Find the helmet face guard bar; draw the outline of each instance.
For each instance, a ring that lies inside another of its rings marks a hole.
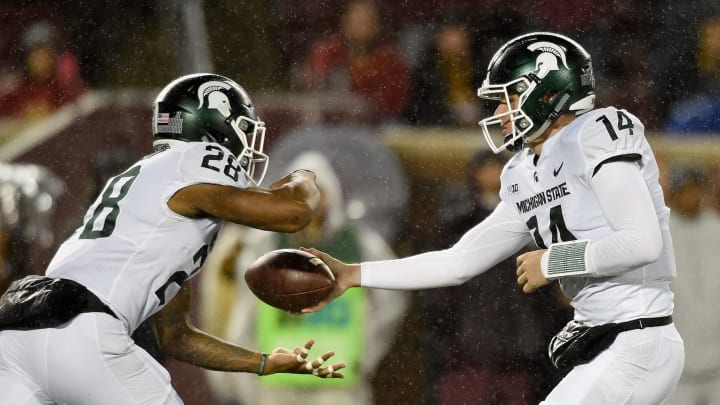
[[[534,126],[533,122],[522,109],[523,104],[536,86],[536,83],[531,81],[525,77],[521,77],[508,83],[500,84],[489,84],[486,80],[482,87],[478,89],[478,96],[484,99],[497,101],[508,106],[508,110],[502,113],[493,115],[480,121],[479,124],[482,129],[485,138],[489,146],[494,153],[500,153],[515,143],[531,130]],[[510,91],[511,88],[518,89],[526,89],[519,94],[519,101],[515,107],[511,102],[510,95],[516,93]],[[503,134],[503,120],[510,122],[511,128],[510,134]]]
[[[263,152],[266,129],[264,122],[252,120],[244,116],[240,116],[236,119],[231,121],[230,124],[243,145],[243,149],[237,157],[240,164],[244,170],[247,178],[253,185],[260,185],[265,176],[267,171],[269,158],[267,154]],[[253,128],[249,134],[244,131],[249,128]]]

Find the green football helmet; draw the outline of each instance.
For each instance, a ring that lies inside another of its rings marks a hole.
[[[174,142],[208,142],[217,143],[229,149],[236,157],[248,180],[258,186],[266,174],[269,157],[263,151],[266,125],[257,116],[253,105],[247,92],[233,80],[216,74],[201,73],[183,76],[171,82],[159,94],[153,104],[153,118],[152,123],[154,140],[153,144],[156,150],[169,147]]]
[[[572,112],[579,115],[593,109],[595,99],[593,74],[590,55],[578,43],[562,35],[548,32],[536,32],[514,38],[501,47],[491,59],[486,76],[482,85],[478,90],[478,96],[482,98],[507,103],[508,111],[483,119],[479,123],[490,147],[496,154],[506,149],[515,151],[521,149],[523,144],[532,141],[544,133],[558,118],[561,114]],[[513,94],[519,96],[519,102],[517,106],[510,105],[510,98]],[[504,133],[502,122],[509,120],[510,132],[506,126]]]

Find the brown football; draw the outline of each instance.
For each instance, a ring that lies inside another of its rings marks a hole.
[[[249,265],[245,272],[245,281],[252,292],[261,300],[271,306],[290,312],[296,313],[303,309],[314,305],[326,298],[335,286],[335,280],[334,276],[326,264],[319,258],[309,253],[295,249],[278,249],[264,254]]]

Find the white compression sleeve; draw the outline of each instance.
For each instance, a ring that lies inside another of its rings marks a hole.
[[[510,207],[501,202],[490,216],[467,232],[456,244],[449,249],[425,253],[400,259],[368,262],[361,263],[361,286],[366,287],[394,289],[420,289],[458,285],[483,272],[519,250],[531,241],[527,227]]]
[[[588,270],[596,276],[603,276],[621,273],[654,261],[660,254],[663,242],[657,215],[648,189],[636,163],[618,161],[604,164],[591,181],[591,186],[595,192],[604,215],[614,231],[611,235],[592,242],[588,249]]]

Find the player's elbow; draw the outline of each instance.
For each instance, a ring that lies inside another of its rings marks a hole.
[[[471,266],[464,266],[456,268],[451,268],[447,269],[448,278],[447,279],[447,286],[459,286],[465,283],[474,277],[477,273],[473,272]]]
[[[186,337],[190,327],[186,322],[179,320],[172,322],[168,322],[164,320],[154,323],[154,330],[157,343],[161,351],[166,355],[172,358],[177,358],[179,352],[181,352],[186,341]]]
[[[638,264],[648,264],[656,261],[661,254],[663,247],[663,241],[660,233],[658,231],[657,233],[649,234],[644,237],[642,242],[636,252],[636,258],[640,263]]]
[[[462,274],[458,274],[450,280],[450,285],[448,286],[459,286],[465,283],[471,279],[473,275],[463,273]]]
[[[632,258],[632,266],[642,266],[656,261],[659,257],[662,251],[663,246],[663,242],[661,234],[659,230],[656,232],[639,232],[634,234],[633,237],[629,238],[632,242],[628,243],[628,249]]]
[[[174,357],[172,351],[177,347],[177,343],[182,340],[181,335],[183,334],[179,333],[178,328],[172,327],[165,327],[161,328],[156,328],[156,336],[158,345],[164,354]]]

